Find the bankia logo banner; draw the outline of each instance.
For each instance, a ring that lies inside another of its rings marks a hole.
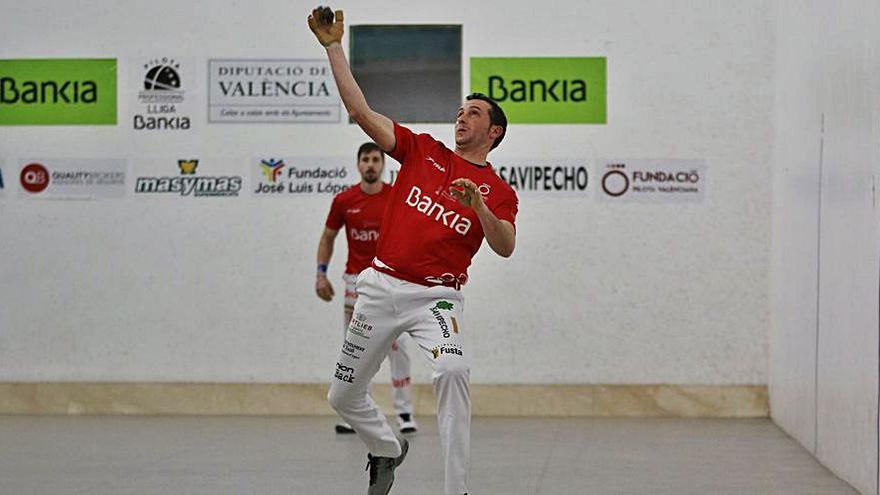
[[[115,125],[117,121],[117,59],[0,59],[0,125]]]

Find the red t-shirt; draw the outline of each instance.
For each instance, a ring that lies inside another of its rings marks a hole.
[[[358,274],[369,266],[375,255],[382,217],[387,203],[391,195],[392,187],[384,182],[381,191],[375,194],[368,194],[363,191],[359,184],[353,186],[341,192],[335,196],[325,224],[328,229],[339,230],[345,224],[348,246],[348,256],[345,273],[350,274]]]
[[[482,226],[474,210],[459,203],[449,192],[450,183],[459,178],[468,178],[478,185],[485,203],[497,218],[514,224],[518,208],[518,199],[513,189],[494,172],[490,165],[479,166],[465,160],[427,134],[416,134],[395,122],[396,147],[389,155],[402,164],[383,218],[377,253],[377,259],[406,279],[423,281],[428,284],[456,281],[463,285],[467,280],[467,270],[475,253],[479,250],[484,237]]]

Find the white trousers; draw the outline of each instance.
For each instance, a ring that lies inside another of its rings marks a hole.
[[[460,291],[447,287],[426,287],[398,279],[368,268],[358,276],[356,287],[358,296],[345,341],[334,368],[328,399],[332,407],[352,426],[374,456],[395,457],[401,454],[400,443],[368,393],[368,386],[392,344],[403,332],[407,332],[430,361],[433,369],[433,384],[438,404],[438,424],[445,469],[445,494],[461,495],[467,492],[467,480],[469,468],[471,411],[468,357],[463,345],[463,299]]]
[[[406,337],[402,334],[394,341],[388,354],[393,392],[393,406],[396,415],[413,414],[411,386],[411,362],[406,347]],[[343,333],[346,334],[353,314],[353,309],[357,299],[356,285],[357,275],[353,274],[344,274],[343,278],[345,285],[344,312],[344,320]]]

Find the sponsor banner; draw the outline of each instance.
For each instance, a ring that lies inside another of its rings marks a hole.
[[[140,57],[131,64],[131,117],[132,126],[135,131],[183,131],[191,129],[195,107],[193,93],[195,88],[194,65],[192,59],[173,57]]]
[[[336,157],[263,157],[252,159],[250,167],[251,173],[252,195],[259,197],[295,197],[307,195],[335,195],[361,181],[355,161],[350,157]]]
[[[541,123],[545,124],[568,123],[603,124],[607,122],[606,111],[606,57],[516,57],[494,58],[473,57],[471,61],[471,91],[484,93],[499,103],[511,123]]]
[[[309,60],[258,60],[214,59],[208,61],[209,81],[209,122],[216,123],[339,123],[341,119],[341,102],[328,61],[323,59]]]
[[[530,196],[584,197],[593,196],[593,191],[597,186],[594,182],[595,159],[579,157],[577,158],[501,158],[490,161],[496,173],[515,190],[519,197]],[[382,179],[393,185],[400,171],[400,164],[392,159],[386,159],[386,164]],[[359,181],[356,167],[352,166],[351,171],[352,183]]]
[[[101,159],[50,159],[33,158],[18,160],[18,179],[21,195],[32,198],[51,199],[83,199],[116,198],[124,197],[126,193],[127,161],[121,158]]]
[[[501,165],[493,164],[497,174],[515,190],[520,197],[530,195],[578,196],[582,197],[588,194],[593,188],[592,183],[592,171],[595,162],[582,158],[539,158],[537,159],[514,159],[498,161]]]
[[[134,181],[133,193],[137,196],[169,197],[178,198],[202,198],[235,197],[241,195],[244,187],[244,177],[235,173],[225,173],[224,170],[230,170],[234,167],[220,165],[223,161],[219,159],[181,158],[175,159],[170,158],[159,161],[140,165]],[[144,174],[145,169],[156,170],[151,174]]]
[[[707,167],[704,160],[668,159],[604,159],[599,161],[597,176],[598,195],[605,201],[611,202],[630,201],[665,202],[702,202],[705,196]]]
[[[0,59],[0,125],[115,125],[117,120],[117,64],[115,59]]]

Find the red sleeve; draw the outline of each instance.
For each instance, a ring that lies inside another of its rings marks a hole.
[[[409,129],[400,125],[396,122],[394,122],[394,131],[396,142],[394,149],[388,153],[393,158],[403,165],[406,158],[417,146],[417,136]]]
[[[506,198],[493,210],[493,214],[500,220],[505,220],[510,222],[515,228],[516,224],[515,220],[518,212],[518,199],[515,193],[511,192],[510,196]]]
[[[326,227],[332,230],[340,230],[345,223],[344,214],[344,209],[340,198],[341,194],[334,197],[331,208],[325,223]]]

